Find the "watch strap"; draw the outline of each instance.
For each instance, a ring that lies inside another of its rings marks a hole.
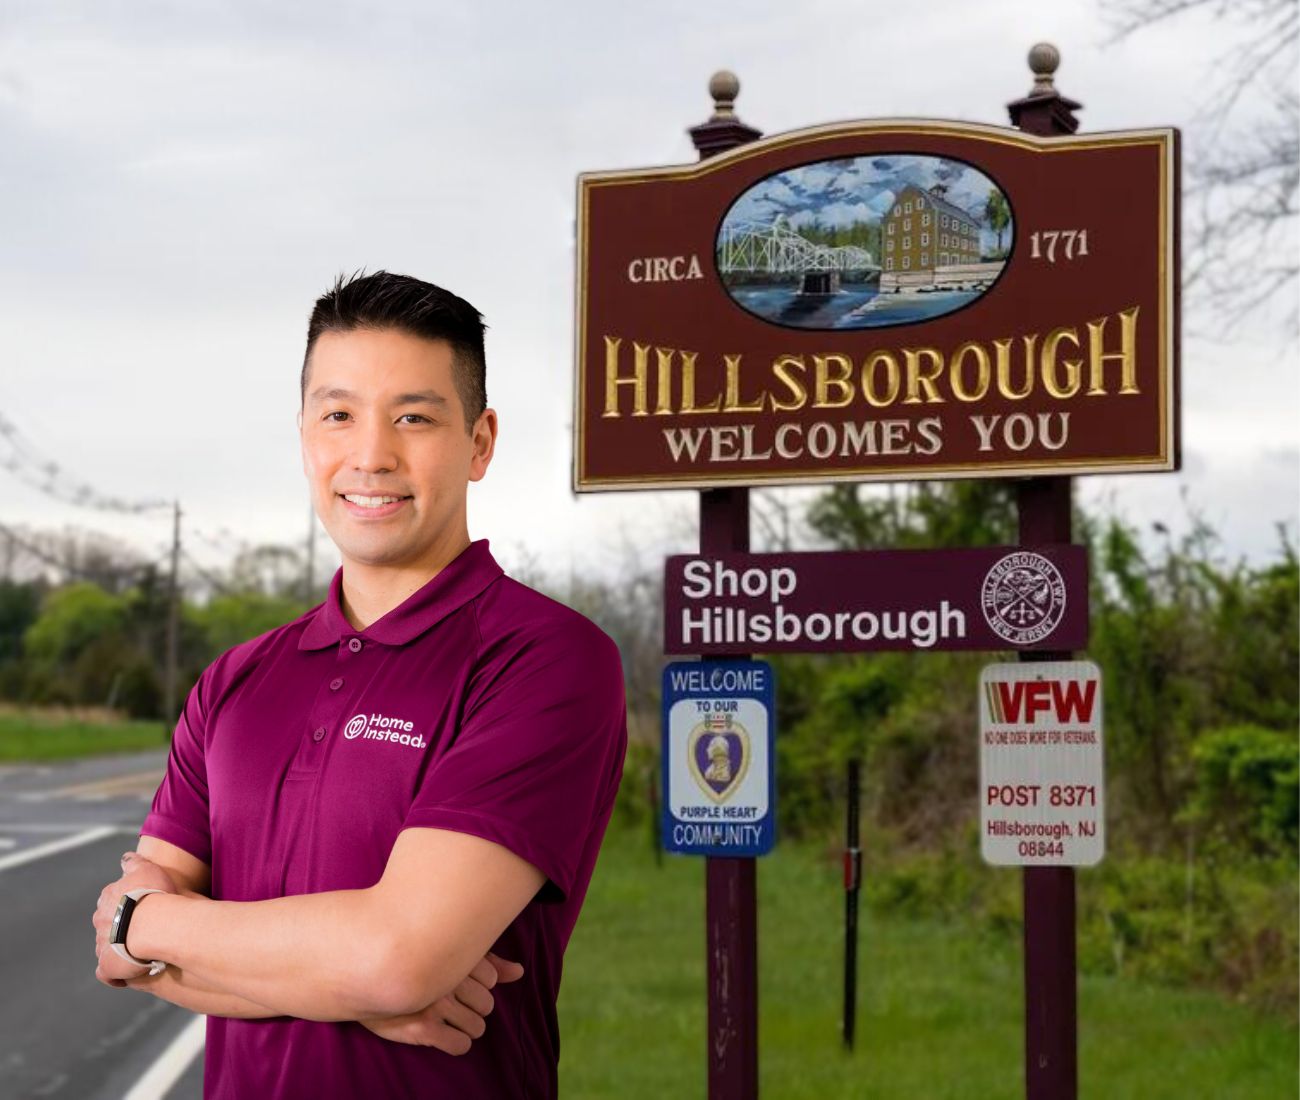
[[[120,939],[109,943],[113,950],[123,959],[135,965],[149,968],[149,976],[155,976],[163,971],[167,964],[161,960],[146,960],[137,958],[128,951],[125,945],[131,916],[135,908],[132,904],[130,913],[124,910],[122,923],[116,931]],[[138,903],[140,899],[149,894],[167,892],[157,888],[136,888],[125,893],[118,905],[123,905],[128,897],[134,903]]]

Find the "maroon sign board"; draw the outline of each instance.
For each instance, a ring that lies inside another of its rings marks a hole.
[[[1178,468],[1176,248],[1179,176],[1178,135],[1173,128],[1046,138],[1016,130],[956,122],[884,120],[816,127],[752,142],[689,166],[582,174],[578,186],[574,489],[581,491],[904,479],[1140,472]]]
[[[734,655],[755,652],[837,652],[887,650],[1061,650],[1085,648],[1088,636],[1087,549],[1076,545],[956,549],[703,555],[680,555],[667,558],[665,576],[665,651],[669,654]]]

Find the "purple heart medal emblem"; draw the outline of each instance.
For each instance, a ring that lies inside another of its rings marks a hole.
[[[716,803],[722,803],[738,788],[748,770],[751,758],[750,743],[747,731],[729,715],[709,718],[697,725],[691,734],[688,758],[691,773],[704,792]]]

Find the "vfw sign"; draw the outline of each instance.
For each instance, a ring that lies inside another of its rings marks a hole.
[[[1104,787],[1101,673],[1090,660],[988,665],[981,674],[980,725],[981,854],[988,863],[1002,865],[1093,865],[1104,855]]]

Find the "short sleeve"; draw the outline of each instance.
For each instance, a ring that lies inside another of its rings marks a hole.
[[[615,643],[586,620],[574,615],[574,625],[487,650],[473,679],[460,729],[452,746],[429,766],[402,826],[443,828],[473,834],[503,845],[542,871],[549,880],[538,900],[561,901],[568,897],[593,827],[604,827],[621,775],[627,739],[625,699],[621,663]]]
[[[202,701],[210,669],[201,676],[189,693],[173,734],[165,774],[139,832],[168,841],[210,865],[212,849],[207,776],[205,758],[206,720]]]

